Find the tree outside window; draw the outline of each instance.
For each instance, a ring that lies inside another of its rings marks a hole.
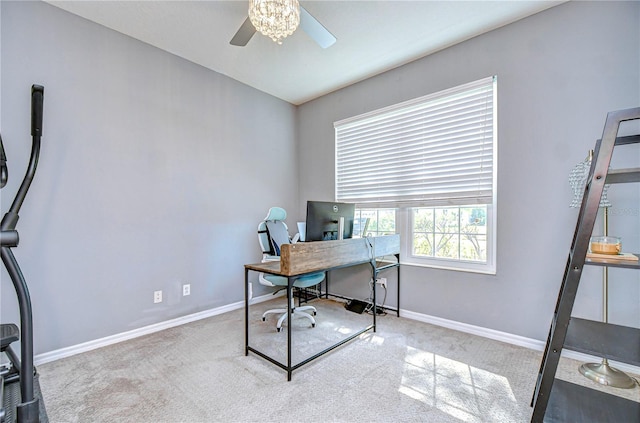
[[[471,206],[463,207],[412,208],[413,216],[413,247],[412,251],[415,256],[432,257],[446,259],[475,261],[482,262],[486,261],[487,235],[487,213],[486,206]]]

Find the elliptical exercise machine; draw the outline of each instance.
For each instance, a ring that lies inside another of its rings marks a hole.
[[[27,284],[11,248],[17,247],[19,240],[18,232],[15,228],[19,218],[18,214],[36,171],[40,149],[40,143],[42,132],[43,104],[44,88],[33,84],[31,99],[31,124],[32,146],[28,169],[10,208],[0,223],[0,254],[5,267],[11,279],[17,295],[20,314],[20,329],[14,324],[0,324],[0,340],[1,352],[6,354],[12,366],[0,375],[0,422],[19,423],[43,422],[48,420],[42,402],[36,397],[41,395],[33,361],[33,326],[31,302]],[[8,178],[5,153],[0,135],[0,188],[4,187]],[[12,343],[20,340],[20,359],[11,348]],[[20,389],[17,393],[18,384]]]

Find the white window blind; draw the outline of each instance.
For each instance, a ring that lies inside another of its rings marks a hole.
[[[487,204],[492,202],[494,178],[494,128],[495,76],[484,79],[335,123],[336,139],[336,200],[356,203],[360,207],[406,207],[452,205]]]

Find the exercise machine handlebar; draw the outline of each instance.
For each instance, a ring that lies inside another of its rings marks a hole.
[[[31,122],[32,142],[31,154],[28,168],[21,185],[8,212],[4,216],[0,224],[0,230],[14,230],[19,219],[19,211],[29,188],[34,177],[39,158],[42,129],[42,123],[44,95],[44,87],[37,85],[32,85],[32,101],[31,106],[32,118]]]
[[[32,85],[32,110],[31,136],[42,136],[43,107],[44,87],[39,85]]]
[[[1,135],[0,137],[0,188],[2,188],[6,185],[8,178],[8,171],[6,163],[6,157],[2,140]]]

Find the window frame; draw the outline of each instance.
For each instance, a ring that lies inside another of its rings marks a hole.
[[[497,229],[495,208],[495,200],[492,204],[487,204],[487,221],[486,262],[480,262],[458,259],[448,259],[433,257],[418,256],[413,254],[413,208],[401,208],[396,210],[396,228],[401,237],[401,264],[423,267],[496,275],[496,239]],[[419,207],[422,208],[431,208],[429,207]]]

